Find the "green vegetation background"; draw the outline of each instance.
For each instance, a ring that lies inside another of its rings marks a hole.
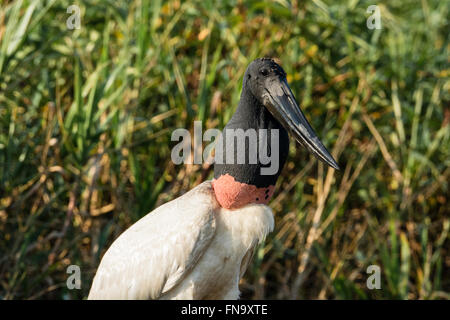
[[[0,299],[85,299],[101,256],[118,235],[153,208],[180,195],[212,175],[212,167],[196,165],[174,165],[171,161],[171,132],[176,128],[193,128],[193,120],[202,120],[205,128],[222,128],[235,110],[241,89],[241,78],[250,60],[264,56],[277,57],[288,74],[288,82],[312,125],[343,168],[339,173],[322,165],[298,145],[292,143],[288,161],[271,203],[276,219],[276,229],[258,251],[241,284],[243,298],[366,299],[446,299],[450,298],[449,181],[450,90],[448,1],[433,0],[379,1],[286,0],[270,1],[131,0],[27,1],[1,1],[0,22]],[[81,266],[82,290],[68,290],[66,268],[72,264]],[[383,29],[370,31],[366,25],[368,5],[379,4]],[[375,264],[381,267],[381,290],[366,289],[367,266]],[[81,8],[81,29],[67,29],[68,7],[75,3]]]

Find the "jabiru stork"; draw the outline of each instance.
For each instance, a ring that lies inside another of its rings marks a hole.
[[[119,236],[104,255],[94,278],[88,299],[238,299],[240,294],[238,285],[251,260],[256,246],[274,229],[273,212],[267,204],[274,193],[274,186],[288,156],[289,144],[288,130],[300,144],[304,146],[320,160],[338,170],[338,165],[319,139],[303,114],[286,80],[286,74],[280,65],[268,58],[258,58],[249,65],[244,75],[242,91],[237,109],[224,129],[266,129],[269,134],[278,130],[278,141],[263,141],[268,149],[279,154],[278,170],[272,175],[261,174],[261,169],[268,165],[260,162],[249,163],[247,154],[244,163],[230,162],[214,163],[214,180],[204,182],[178,198],[160,206],[142,218]],[[230,151],[226,147],[226,135],[222,134],[223,155]],[[245,146],[246,153],[250,151],[248,142]]]

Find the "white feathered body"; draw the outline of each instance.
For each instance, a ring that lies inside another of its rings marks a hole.
[[[273,230],[274,221],[272,211],[268,206],[260,204],[250,204],[238,210],[227,210],[218,204],[210,181],[206,181],[180,197],[161,206],[145,216],[129,228],[112,244],[103,257],[96,274],[89,295],[90,299],[239,299],[238,284],[252,257],[256,245],[265,238],[267,234]]]

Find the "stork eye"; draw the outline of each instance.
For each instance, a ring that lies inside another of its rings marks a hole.
[[[269,71],[267,69],[263,69],[259,72],[264,76],[268,76],[269,75]]]

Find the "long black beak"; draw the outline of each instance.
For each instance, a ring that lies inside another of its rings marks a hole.
[[[306,119],[303,113],[297,103],[294,96],[287,83],[286,79],[279,78],[279,79],[270,81],[270,84],[265,87],[266,93],[265,98],[268,98],[268,102],[266,106],[272,114],[286,129],[290,131],[298,142],[304,146],[320,160],[339,171],[339,167],[337,163],[319,139],[314,131]]]

